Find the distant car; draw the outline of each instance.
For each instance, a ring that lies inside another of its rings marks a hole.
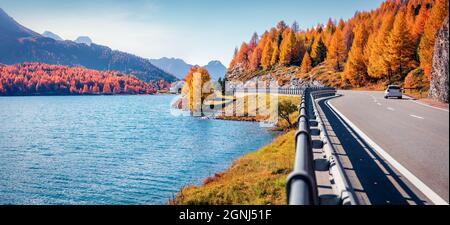
[[[403,98],[402,91],[402,90],[399,86],[395,85],[389,85],[387,89],[385,91],[385,96],[384,94],[385,99],[392,98],[396,98],[401,99]]]

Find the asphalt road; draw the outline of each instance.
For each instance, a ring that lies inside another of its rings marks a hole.
[[[408,98],[402,100],[394,99],[384,99],[382,92],[346,91],[338,91],[343,96],[328,101],[333,106],[393,158],[439,196],[448,203],[449,201],[449,112],[422,105]],[[410,188],[416,192],[423,189],[412,187]],[[408,186],[415,185],[412,181]]]

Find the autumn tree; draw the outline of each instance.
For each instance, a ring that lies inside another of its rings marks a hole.
[[[368,38],[368,33],[364,25],[359,25],[356,29],[354,38],[351,50],[350,49],[349,55],[344,71],[343,75],[345,80],[349,81],[351,85],[357,87],[365,85],[367,82],[368,75],[367,74],[367,68],[364,53]]]
[[[310,56],[308,52],[307,51],[304,55],[301,65],[301,72],[302,74],[306,74],[310,72],[312,69],[312,61]]]
[[[280,64],[288,66],[292,64],[295,56],[293,55],[298,54],[298,53],[295,48],[296,48],[296,41],[297,43],[296,37],[293,31],[289,29],[289,30],[286,36],[283,40],[281,44],[280,51]]]
[[[368,56],[368,73],[370,77],[377,78],[386,78],[389,74],[389,65],[387,59],[388,52],[387,52],[389,40],[390,32],[393,26],[394,19],[393,15],[387,15],[383,18],[381,27],[377,33],[373,34],[377,36],[371,38],[371,40],[368,44],[367,54]]]
[[[241,64],[244,68],[248,68],[249,64],[249,57],[250,59],[249,53],[251,49],[250,49],[248,44],[244,42],[245,43],[242,43],[241,47],[236,57],[236,62],[237,64]]]
[[[185,78],[186,82],[185,86],[183,89],[187,91],[189,102],[189,109],[194,115],[198,115],[202,116],[203,112],[202,108],[204,101],[212,92],[212,84],[211,79],[209,73],[206,69],[196,66],[191,68]]]
[[[119,82],[115,82],[114,84],[113,93],[116,94],[120,94],[121,92],[121,88]]]
[[[261,65],[261,62],[263,51],[260,47],[258,47],[253,50],[252,55],[250,57],[249,64],[251,70],[254,71],[259,69]]]
[[[331,43],[331,40],[335,31],[336,31],[336,27],[335,22],[331,19],[333,18],[329,18],[329,19],[325,28],[325,30],[322,37],[323,37],[323,40],[326,47],[329,48]]]
[[[337,22],[330,18],[326,25],[320,24],[305,30],[299,30],[299,24],[295,22],[289,27],[282,21],[261,36],[261,41],[255,33],[248,43],[244,43],[233,58],[230,67],[239,66],[245,78],[248,72],[254,72],[261,69],[268,70],[279,64],[284,66],[305,65],[304,71],[310,70],[309,64],[303,64],[310,58],[312,68],[324,62],[336,71],[343,71],[342,77],[329,79],[324,74],[317,77],[331,85],[342,86],[342,82],[348,81],[346,85],[355,86],[363,86],[373,83],[384,82],[396,75],[396,82],[402,82],[408,72],[420,66],[425,71],[424,80],[429,82],[429,74],[431,70],[432,54],[436,33],[442,25],[444,18],[448,16],[448,1],[442,0],[393,0],[383,2],[380,7],[374,10],[365,12],[356,12],[354,16],[345,21],[341,19]]]
[[[437,33],[442,26],[445,19],[448,15],[449,5],[449,0],[435,0],[431,10],[430,15],[426,23],[424,28],[424,32],[419,48],[420,63],[420,67],[424,70],[424,81],[429,82],[432,68],[432,60],[435,41]]]
[[[321,36],[317,38],[316,38],[312,46],[311,55],[310,55],[313,61],[313,66],[315,66],[321,63],[326,59],[327,55],[327,49],[323,41]]]
[[[428,85],[424,84],[423,79],[424,73],[423,75],[423,70],[419,68],[415,69],[408,73],[409,74],[405,77],[404,86],[404,87],[408,89],[412,89],[421,90],[427,86]]]
[[[274,49],[272,54],[271,63],[270,62],[271,67],[275,66],[279,61],[280,51],[278,44],[275,42],[273,46]]]
[[[256,48],[258,46],[259,38],[258,34],[255,32],[252,36],[252,37],[249,43],[249,46],[248,46],[250,50],[252,50]]]
[[[292,122],[290,117],[292,113],[296,112],[298,109],[297,105],[293,104],[291,101],[283,100],[285,101],[281,101],[278,105],[278,116],[283,119],[288,123],[288,128],[293,128],[294,126],[293,122]]]
[[[414,24],[414,26],[412,30],[412,34],[415,42],[418,44],[419,44],[421,38],[424,32],[424,28],[429,16],[429,11],[425,5],[422,5],[420,9],[419,13],[415,19]]]
[[[110,94],[111,92],[110,84],[109,83],[105,83],[103,89],[103,94]]]
[[[85,84],[82,91],[83,94],[87,94],[90,93],[89,90],[89,88],[87,84]]]
[[[92,93],[93,92],[95,94],[99,94],[100,92],[97,82],[93,87]]]
[[[128,86],[129,90],[129,94],[134,94],[150,92],[154,84],[151,82],[147,83],[139,80],[133,76],[127,76],[121,73],[112,71],[100,71],[83,68],[58,65],[51,65],[39,63],[23,63],[12,65],[0,65],[0,82],[4,90],[1,95],[33,95],[40,94],[45,95],[50,94],[54,95],[56,94],[63,95],[70,94],[74,95],[85,94],[95,94],[100,93],[99,87],[111,82],[116,82]]]
[[[344,65],[346,58],[346,48],[341,29],[337,29],[334,33],[327,53],[326,64],[328,65],[337,71],[342,71],[344,67]]]
[[[261,62],[261,66],[262,66],[264,70],[266,70],[270,68],[272,64],[271,63],[273,53],[274,49],[273,47],[274,45],[273,41],[268,41],[266,44],[262,53]]]
[[[415,66],[414,55],[414,48],[415,46],[408,27],[406,23],[405,14],[404,12],[399,12],[396,16],[392,32],[391,32],[388,40],[387,57],[387,61],[390,68],[389,72],[391,76],[398,76],[403,79],[411,69]]]

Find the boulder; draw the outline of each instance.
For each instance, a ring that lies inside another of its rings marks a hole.
[[[449,22],[447,17],[444,23],[437,35],[436,42],[434,48],[432,71],[431,76],[429,97],[443,102],[448,103],[449,101],[449,94],[448,96],[449,88]]]

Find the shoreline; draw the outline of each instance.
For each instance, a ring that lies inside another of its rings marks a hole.
[[[227,169],[217,172],[212,176],[204,178],[202,184],[198,185],[188,185],[180,189],[166,204],[173,205],[246,205],[250,204],[255,205],[263,205],[272,204],[276,205],[285,204],[286,200],[285,191],[285,186],[286,178],[292,169],[294,157],[294,140],[295,130],[289,129],[283,129],[283,124],[279,123],[269,130],[278,132],[270,143],[235,159]],[[253,117],[223,116],[217,116],[211,119],[218,120],[235,121],[252,122],[256,123],[261,122],[264,118]],[[283,97],[290,98],[289,101],[297,102],[297,96]]]
[[[294,140],[295,131],[290,130],[279,134],[268,144],[256,150],[241,156],[232,161],[228,168],[222,171],[215,172],[214,175],[207,177],[198,185],[188,185],[180,189],[167,203],[169,205],[282,205],[286,203],[285,190],[285,186],[286,178],[292,169],[294,157]]]

